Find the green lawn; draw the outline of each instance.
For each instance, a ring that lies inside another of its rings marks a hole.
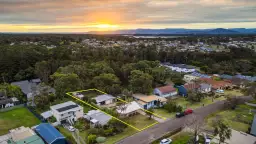
[[[8,130],[16,128],[21,126],[30,127],[34,126],[40,123],[39,119],[36,118],[28,109],[23,107],[24,108],[20,108],[12,110],[5,112],[1,112],[0,115],[0,135],[2,135],[8,133]]]
[[[132,116],[126,119],[126,122],[131,125],[139,129],[145,128],[146,127],[156,122],[158,122],[153,119],[150,119],[146,116],[144,115],[139,114]]]
[[[187,143],[190,139],[191,138],[191,134],[187,132],[181,132],[179,133],[178,133],[170,137],[173,141],[172,144],[187,144]]]
[[[160,116],[167,118],[171,118],[175,116],[175,115],[174,111],[173,113],[169,113],[167,110],[160,108],[156,108],[158,109],[154,109],[154,113]]]
[[[108,137],[107,138],[106,142],[103,144],[112,144],[117,142],[125,138],[134,134],[138,132],[139,131],[137,131],[132,128],[129,127],[125,129],[124,132],[118,134],[114,136]]]
[[[238,131],[241,131],[246,132],[251,125],[250,126],[250,122],[252,122],[253,118],[253,114],[250,113],[250,109],[252,109],[252,107],[245,105],[240,105],[235,109],[237,110],[230,110],[222,111],[212,114],[211,115],[207,117],[206,122],[206,128],[208,129],[212,129],[213,125],[213,123],[212,121],[217,117],[223,118],[227,119],[232,129],[234,129]]]
[[[239,90],[225,90],[224,93],[224,95],[237,96],[243,96],[244,94]]]
[[[178,102],[176,103],[184,108],[184,109],[189,108],[195,109],[203,106],[204,103],[204,106],[208,105],[220,100],[224,100],[226,98],[224,97],[220,97],[213,100],[213,101],[212,103],[212,99],[211,97],[207,97],[202,100],[201,102],[191,103],[191,102],[186,100],[185,98],[181,97],[178,98],[173,101]]]

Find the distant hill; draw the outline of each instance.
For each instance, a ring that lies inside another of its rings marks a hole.
[[[92,31],[87,33],[92,34],[126,34],[130,35],[139,34],[143,34],[147,35],[150,34],[154,35],[165,34],[202,34],[216,35],[231,34],[256,34],[256,29],[235,28],[231,29],[218,28],[214,29],[186,29],[182,28],[172,29],[167,28],[165,29],[141,29],[125,30],[107,31]]]
[[[218,29],[209,30],[211,31],[206,32],[206,34],[239,34],[240,32],[232,30],[220,28],[216,28]]]

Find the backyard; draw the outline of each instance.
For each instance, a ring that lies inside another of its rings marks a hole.
[[[212,114],[206,118],[206,129],[211,130],[213,130],[213,120],[215,120],[217,118],[223,118],[227,119],[232,129],[239,131],[247,132],[249,127],[251,127],[251,123],[253,119],[253,114],[250,113],[251,110],[255,108],[252,107],[244,104],[240,105],[239,104],[235,110],[230,110],[220,111],[216,113]]]
[[[24,107],[15,109],[5,112],[1,112],[0,115],[0,135],[6,134],[11,129],[13,129],[21,126],[30,127],[34,126],[40,123],[39,119],[34,116],[27,108]]]

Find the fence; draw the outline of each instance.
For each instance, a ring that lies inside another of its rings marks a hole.
[[[33,107],[28,106],[25,104],[24,106],[36,117],[43,123],[47,122],[41,115],[37,113]]]
[[[19,105],[14,105],[16,106],[6,108],[0,109],[0,112],[5,112],[15,109],[19,108],[24,107],[25,104],[21,104]]]

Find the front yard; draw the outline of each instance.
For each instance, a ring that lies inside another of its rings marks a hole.
[[[27,108],[24,107],[15,109],[5,112],[1,112],[0,115],[0,135],[7,134],[10,129],[13,129],[21,126],[30,127],[34,126],[40,123],[40,120],[33,115]]]
[[[208,117],[207,116],[206,123],[206,129],[212,130],[213,124],[213,120],[215,120],[217,118],[223,118],[227,119],[232,129],[239,131],[247,132],[249,127],[251,127],[251,123],[253,119],[253,115],[254,114],[250,113],[250,109],[254,109],[255,108],[242,104],[244,105],[240,105],[234,110],[228,110],[222,111],[212,114]]]

